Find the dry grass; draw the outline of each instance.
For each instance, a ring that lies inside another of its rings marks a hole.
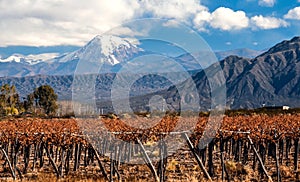
[[[227,169],[228,174],[232,180],[233,178],[235,182],[236,181],[252,181],[253,177],[256,175],[252,168],[251,167],[247,165],[243,165],[242,163],[238,162],[230,161],[226,161],[225,164],[226,169]]]

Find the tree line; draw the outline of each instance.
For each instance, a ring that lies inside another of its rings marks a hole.
[[[5,84],[0,87],[0,115],[2,116],[13,115],[18,115],[24,113],[29,113],[42,114],[51,115],[55,114],[58,108],[57,101],[57,95],[52,87],[48,85],[43,85],[37,88],[31,93],[29,94],[21,100],[15,86],[9,84]]]

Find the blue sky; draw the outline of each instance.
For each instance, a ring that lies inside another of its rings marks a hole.
[[[265,1],[271,3],[259,3],[259,1],[253,0],[239,1],[241,0],[217,0],[213,1],[209,0],[201,0],[202,4],[209,8],[210,11],[214,11],[220,7],[226,7],[236,11],[240,10],[245,12],[248,17],[258,16],[261,15],[265,17],[271,17],[284,20],[289,24],[285,27],[286,26],[280,26],[276,28],[257,29],[253,28],[247,28],[238,30],[224,31],[217,29],[210,29],[210,33],[200,32],[200,33],[209,43],[214,50],[227,50],[239,48],[249,48],[258,50],[262,50],[267,49],[272,46],[281,41],[286,39],[290,39],[295,36],[300,36],[300,14],[296,14],[299,16],[293,16],[293,18],[285,18],[289,11],[295,8],[300,6],[300,1],[294,0],[283,0]]]
[[[14,0],[0,0],[0,47],[13,46],[50,46],[54,47],[63,45],[82,46],[96,36],[104,33],[109,30],[126,22],[143,18],[161,18],[179,21],[194,30],[202,36],[214,51],[223,50],[230,50],[240,48],[247,48],[259,50],[264,50],[283,40],[288,39],[300,35],[300,0],[191,0],[91,0],[82,1],[78,0],[28,0],[24,1]],[[124,30],[123,34],[134,36],[130,30]]]

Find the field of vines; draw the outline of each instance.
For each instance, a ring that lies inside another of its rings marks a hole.
[[[209,122],[209,117],[166,115],[162,119],[158,116],[151,116],[140,117],[127,115],[119,118],[114,116],[98,118],[62,119],[55,118],[51,119],[46,119],[30,117],[22,118],[5,118],[0,121],[0,180],[47,181],[103,181],[300,181],[299,156],[300,114],[253,114],[246,115],[224,116],[222,123]],[[211,135],[215,137],[205,143],[201,139]]]

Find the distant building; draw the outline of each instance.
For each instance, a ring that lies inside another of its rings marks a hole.
[[[291,108],[288,106],[282,106],[282,109],[285,110],[289,110]]]
[[[263,108],[269,110],[288,110],[291,108],[288,106],[264,106],[263,104]]]

